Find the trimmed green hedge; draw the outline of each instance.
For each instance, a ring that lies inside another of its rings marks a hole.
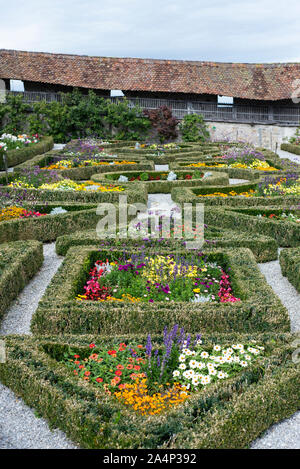
[[[239,208],[232,207],[225,210],[220,208],[206,207],[205,214],[205,222],[208,224],[215,225],[219,227],[245,232],[254,235],[259,234],[274,238],[277,242],[279,246],[290,247],[298,246],[300,243],[300,225],[296,223],[269,219],[263,217],[259,218],[250,214],[245,213],[242,208],[238,207]],[[253,210],[265,210],[265,207],[257,206]],[[252,209],[244,209],[247,210],[252,210]]]
[[[147,336],[121,335],[99,339],[99,336],[34,337],[24,336],[9,336],[5,337],[7,357],[6,363],[0,365],[0,380],[4,385],[9,387],[53,427],[61,429],[71,439],[83,448],[106,449],[163,449],[246,448],[269,427],[281,420],[290,416],[298,410],[300,405],[299,387],[300,383],[299,365],[292,362],[291,357],[295,336],[283,333],[258,335],[249,334],[211,335],[203,336],[204,344],[210,349],[216,343],[227,346],[233,343],[256,343],[265,347],[265,353],[243,371],[231,378],[211,385],[193,394],[182,404],[167,412],[154,416],[143,417],[90,383],[78,378],[61,362],[65,351],[90,355],[89,343],[95,343],[113,347],[122,342],[129,343],[134,340],[145,341]],[[152,340],[155,347],[161,343],[161,337],[153,336]]]
[[[24,287],[40,268],[43,262],[43,248],[42,243],[35,241],[17,241],[19,242],[0,244],[0,320],[12,301],[16,299],[18,295]]]
[[[300,146],[298,145],[291,144],[287,143],[282,143],[281,146],[281,150],[287,151],[288,152],[293,153],[297,155],[300,155]]]
[[[51,190],[47,189],[43,190],[37,189],[25,189],[3,186],[0,190],[7,192],[13,192],[20,195],[24,194],[33,195],[37,201],[60,202],[94,203],[119,203],[119,195],[127,195],[128,203],[140,202],[147,203],[148,194],[145,187],[136,184],[131,186],[123,191],[119,192],[76,191],[72,190]],[[122,187],[122,184],[118,185]]]
[[[62,265],[52,280],[40,302],[31,324],[32,332],[36,334],[76,334],[95,333],[99,334],[128,333],[138,333],[142,323],[144,329],[154,333],[161,331],[165,325],[176,322],[193,333],[200,329],[207,332],[223,332],[236,331],[241,332],[289,330],[290,322],[287,311],[259,271],[254,257],[250,249],[214,250],[204,251],[208,258],[224,265],[226,269],[230,267],[230,278],[234,294],[243,300],[233,303],[202,303],[179,302],[131,303],[79,301],[74,298],[81,293],[91,267],[99,257],[117,259],[123,255],[123,251],[113,251],[109,249],[83,246],[79,251],[77,247],[70,247]],[[158,253],[169,254],[173,251],[160,249]]]
[[[283,249],[280,253],[279,259],[282,272],[283,275],[287,277],[289,281],[296,289],[300,294],[300,247],[292,249]]]
[[[179,187],[186,186],[190,187],[204,185],[227,184],[229,183],[228,176],[226,173],[219,172],[217,173],[202,179],[179,180],[171,181],[166,180],[152,181],[137,181],[121,183],[116,180],[112,181],[110,177],[123,175],[129,178],[142,173],[142,171],[131,171],[123,172],[120,171],[116,172],[96,174],[92,176],[92,180],[101,184],[112,182],[110,183],[118,184],[130,188],[133,184],[144,185],[148,193],[170,193],[173,187]],[[147,171],[148,175],[154,176],[160,173],[167,173],[170,171],[151,172]],[[180,171],[178,174],[182,175],[191,173],[191,171]]]
[[[27,160],[32,158],[37,155],[44,153],[52,149],[54,144],[52,137],[43,137],[39,143],[26,147],[15,150],[9,150],[6,155],[7,155],[7,163],[8,167],[12,167],[20,164]],[[4,163],[1,157],[0,162],[0,170],[5,169]]]
[[[265,262],[277,259],[277,255],[278,247],[277,242],[273,238],[256,234],[252,236],[247,233],[237,233],[236,231],[209,226],[204,235],[205,241],[203,247],[205,250],[219,248],[223,249],[228,248],[249,248],[253,253],[258,262]],[[56,241],[56,251],[58,255],[65,256],[69,248],[73,246],[98,246],[108,246],[112,249],[129,248],[133,248],[151,253],[155,253],[157,250],[158,243],[154,241],[142,239],[122,239],[117,238],[113,239],[99,239],[96,234],[94,229],[90,231],[78,232],[58,237]],[[180,240],[172,239],[168,239],[159,242],[160,247],[169,247],[170,250],[179,250],[185,248],[185,243],[184,239]]]

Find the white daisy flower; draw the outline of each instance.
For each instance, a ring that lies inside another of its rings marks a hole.
[[[212,348],[216,351],[220,351],[221,350],[221,346],[220,345],[216,345]]]
[[[189,364],[190,368],[194,368],[193,369],[197,367],[198,363],[196,360],[190,360]]]
[[[182,362],[179,366],[179,369],[184,370],[186,369],[186,365],[183,363]]]
[[[179,361],[182,362],[184,362],[186,358],[187,357],[183,354],[182,353],[179,357]]]
[[[209,356],[210,355],[206,352],[204,350],[201,354],[201,357],[204,358],[208,358]]]
[[[179,370],[175,370],[174,372],[173,370],[173,377],[177,377],[180,376],[180,371]]]

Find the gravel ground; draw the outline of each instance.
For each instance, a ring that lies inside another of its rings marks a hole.
[[[36,417],[34,411],[30,408],[9,389],[0,383],[0,449],[76,449],[77,447],[70,441],[66,437],[62,431],[56,429],[51,431],[46,420]]]
[[[44,262],[42,267],[35,277],[31,280],[23,290],[16,301],[11,306],[8,310],[2,322],[0,329],[0,335],[17,334],[29,334],[31,318],[37,307],[39,301],[43,295],[45,290],[54,274],[55,274],[61,263],[63,258],[56,255],[55,250],[55,243],[53,243],[44,245]]]
[[[284,151],[278,148],[277,153],[280,157],[281,158],[285,158],[290,159],[290,160],[299,164],[300,164],[300,156],[289,152]]]
[[[300,412],[298,412],[289,419],[285,420],[280,423],[273,426],[264,434],[262,438],[258,439],[251,444],[251,449],[300,449]]]
[[[266,278],[268,284],[272,287],[273,291],[277,294],[283,304],[287,309],[289,313],[291,321],[291,331],[296,332],[300,331],[300,295],[287,279],[287,278],[282,275],[280,265],[278,260],[274,261],[261,264],[257,264],[260,270]]]
[[[232,185],[237,184],[250,182],[247,180],[243,179],[239,179],[229,178],[229,184]]]
[[[165,165],[155,165],[155,171],[169,171],[169,165],[167,164]]]

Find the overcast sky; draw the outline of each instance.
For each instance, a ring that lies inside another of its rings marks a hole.
[[[273,0],[151,0],[22,0],[0,0],[0,48],[24,50],[104,56],[202,60],[207,61],[250,62],[269,62],[300,61],[300,0],[277,1]]]

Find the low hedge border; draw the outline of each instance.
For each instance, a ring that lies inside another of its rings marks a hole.
[[[95,246],[86,247],[82,246],[80,250],[75,246],[69,249],[62,265],[48,287],[32,319],[31,327],[33,334],[76,334],[95,333],[99,334],[128,333],[138,333],[142,324],[150,332],[156,333],[174,321],[192,332],[200,329],[207,332],[228,332],[234,330],[238,332],[255,331],[259,332],[280,330],[289,331],[290,322],[287,311],[259,271],[253,253],[248,249],[214,250],[204,251],[209,259],[220,262],[231,268],[230,277],[234,294],[243,300],[235,303],[207,303],[203,304],[186,302],[167,303],[163,302],[149,303],[132,303],[79,301],[75,299],[76,295],[81,292],[88,276],[89,271],[95,261],[100,255],[100,250]],[[123,255],[123,251],[113,251],[109,249],[101,248],[102,257],[112,259]],[[169,254],[173,251],[160,249],[158,253]]]
[[[283,275],[288,278],[289,282],[294,286],[300,294],[300,247],[290,249],[283,249],[280,253],[279,260],[282,272]]]
[[[7,186],[1,186],[0,190],[6,192],[13,192],[18,195],[26,194],[34,196],[37,201],[62,202],[93,203],[118,203],[119,199],[119,195],[126,195],[128,199],[128,203],[140,202],[147,203],[148,195],[145,187],[137,184],[133,185],[120,192],[103,192],[89,191],[59,190],[48,190],[15,188]],[[119,186],[124,187],[120,183]]]
[[[43,262],[43,248],[42,243],[35,241],[17,241],[19,242],[0,244],[0,320],[12,301],[16,299],[18,295],[24,287],[40,268]]]
[[[30,147],[21,148],[17,150],[9,150],[6,154],[8,167],[12,167],[18,165],[31,158],[35,156],[46,152],[52,149],[54,144],[52,137],[42,137],[39,143],[29,146]],[[2,158],[0,160],[0,170],[4,170],[5,168]]]
[[[224,228],[245,232],[254,235],[258,234],[270,237],[275,239],[280,247],[292,247],[299,246],[300,242],[300,224],[284,221],[274,220],[266,218],[259,218],[243,212],[242,207],[230,207],[225,209],[210,207],[205,209],[205,223]],[[265,207],[257,206],[253,210],[265,210]],[[244,209],[245,210],[252,210],[253,209]]]
[[[107,183],[119,184],[126,187],[131,187],[132,184],[144,185],[148,193],[165,193],[169,194],[174,187],[180,187],[184,186],[189,187],[204,185],[228,184],[229,182],[227,173],[219,172],[205,178],[199,179],[181,180],[167,181],[169,180],[151,181],[138,181],[121,183],[116,180],[112,182],[109,178],[109,176],[118,175],[124,175],[129,178],[141,172],[133,170],[124,172],[120,171],[112,172],[108,173],[94,174],[91,179],[95,182],[102,183],[102,184]],[[182,175],[191,173],[191,171],[179,171]],[[154,176],[159,174],[159,172],[153,172],[147,171]],[[169,172],[168,171],[159,171],[162,172]],[[205,173],[209,171],[201,171]]]
[[[209,347],[216,343],[227,346],[233,343],[259,343],[265,347],[265,356],[261,356],[250,366],[234,377],[214,384],[192,395],[182,404],[165,413],[155,416],[143,417],[94,386],[90,383],[78,378],[61,361],[64,353],[71,349],[74,353],[90,354],[89,343],[116,345],[125,341],[137,340],[136,336],[120,336],[106,337],[100,340],[98,336],[39,337],[17,336],[9,336],[5,337],[7,356],[6,363],[0,365],[0,381],[10,388],[41,416],[47,419],[52,428],[60,428],[71,439],[83,448],[96,449],[155,449],[246,448],[263,432],[273,424],[290,416],[298,410],[300,405],[299,390],[300,381],[299,366],[291,361],[295,336],[281,333],[260,335],[252,334],[208,335],[205,339],[205,344]],[[152,337],[155,347],[161,343],[161,337]],[[147,337],[138,336],[139,342]]]
[[[204,250],[220,248],[249,248],[253,253],[257,262],[266,262],[277,259],[278,245],[274,238],[256,234],[250,237],[249,233],[238,233],[234,231],[226,229],[220,229],[213,226],[209,226],[209,230],[205,230],[205,241],[203,247]],[[56,251],[58,255],[65,256],[70,248],[74,246],[97,246],[104,246],[109,244],[111,249],[123,247],[128,249],[128,247],[149,252],[156,252],[157,248],[157,243],[146,242],[145,239],[133,239],[129,238],[125,239],[120,238],[110,239],[99,239],[96,234],[94,229],[90,231],[77,232],[67,235],[59,236],[56,241]],[[171,250],[179,250],[184,248],[184,239],[180,240],[168,239],[168,244]]]
[[[258,206],[271,206],[276,207],[285,206],[291,206],[299,204],[299,196],[285,196],[263,197],[247,197],[243,196],[225,197],[220,196],[206,197],[199,197],[198,194],[204,194],[208,192],[218,192],[227,193],[241,189],[241,191],[247,191],[250,189],[255,189],[258,182],[259,181],[247,183],[230,185],[231,186],[219,186],[203,188],[199,187],[195,188],[173,188],[171,192],[172,200],[178,204],[191,203],[202,203],[208,206],[245,206],[253,207]]]
[[[85,227],[94,228],[93,232],[96,238],[96,227],[98,222],[102,219],[102,215],[97,215],[96,210],[98,205],[92,204],[81,204],[61,202],[48,202],[45,204],[35,204],[34,209],[43,213],[49,213],[54,207],[61,207],[67,210],[67,213],[37,217],[20,219],[16,219],[0,222],[0,243],[11,241],[33,239],[44,242],[49,242],[55,240],[60,236],[73,233],[77,231],[87,229]],[[136,217],[128,215],[128,221]],[[119,204],[116,204],[117,214],[119,209]]]
[[[281,150],[296,154],[296,155],[300,155],[300,146],[288,143],[282,143],[281,146]]]

